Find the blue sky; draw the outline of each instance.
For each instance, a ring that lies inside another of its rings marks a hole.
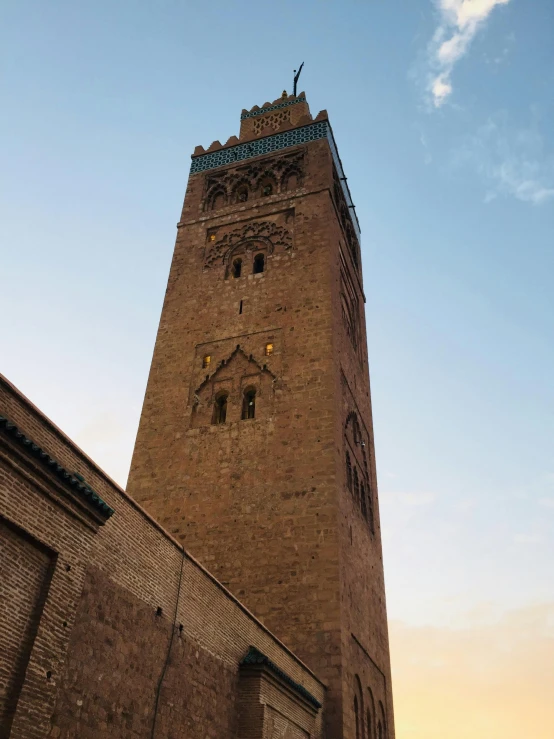
[[[406,628],[469,629],[554,602],[554,389],[553,293],[554,253],[554,43],[554,2],[545,0],[400,0],[206,3],[179,0],[92,2],[11,0],[0,10],[0,229],[3,291],[1,370],[121,483],[125,483],[193,148],[238,133],[240,111],[291,90],[292,69],[305,60],[299,89],[306,90],[312,113],[327,108],[361,223],[372,390],[390,619]],[[400,736],[420,736],[406,727]],[[434,737],[428,725],[420,735]]]

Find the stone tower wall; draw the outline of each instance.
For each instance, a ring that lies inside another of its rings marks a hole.
[[[367,735],[367,709],[370,705],[370,734],[377,736],[380,703],[382,736],[394,737],[389,662],[359,246],[355,222],[325,112],[312,121],[305,103],[285,100],[255,110],[256,116],[242,119],[241,138],[195,150],[129,480],[129,492],[330,686],[325,716],[328,737]],[[255,419],[241,419],[245,390],[256,390]],[[290,119],[263,127],[250,121],[275,115],[275,110],[291,110]],[[216,400],[227,394],[226,423],[214,424]],[[254,257],[263,252],[266,269],[254,275]],[[240,277],[232,275],[237,258],[242,259]],[[351,474],[346,473],[349,452]]]

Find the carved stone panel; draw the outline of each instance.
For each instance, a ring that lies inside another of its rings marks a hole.
[[[238,204],[272,194],[278,194],[301,187],[304,180],[305,170],[305,150],[299,150],[279,156],[268,157],[233,168],[222,171],[209,172],[205,179],[203,202],[203,211],[217,210],[233,204]],[[267,192],[265,186],[271,185],[271,192]]]
[[[237,255],[249,252],[260,251],[269,256],[275,252],[291,250],[293,245],[294,212],[290,210],[272,215],[260,220],[250,220],[242,223],[210,229],[207,235],[207,239],[204,262],[204,269],[223,264],[227,267]]]

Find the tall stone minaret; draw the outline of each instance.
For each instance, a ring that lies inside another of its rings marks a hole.
[[[305,95],[286,96],[242,112],[240,136],[195,149],[129,478],[129,492],[327,684],[326,735],[331,739],[394,739],[389,652],[368,367],[358,224],[326,111],[311,117]]]

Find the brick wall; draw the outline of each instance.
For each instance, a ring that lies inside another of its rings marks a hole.
[[[52,553],[25,535],[23,531],[8,525],[6,521],[0,518],[0,621],[2,628],[0,635],[0,729],[7,734],[10,730],[18,699],[25,677],[26,668],[40,621],[44,601],[49,583],[52,560]]]
[[[156,714],[156,737],[235,737],[238,718],[239,663],[252,644],[323,703],[324,687],[308,669],[76,447],[5,380],[0,379],[0,415],[12,420],[22,432],[70,473],[76,472],[116,512],[104,523],[87,508],[74,489],[18,440],[0,430],[0,513],[10,524],[8,536],[2,535],[2,547],[14,549],[14,525],[37,543],[30,546],[54,553],[55,563],[30,654],[12,728],[13,737],[150,737]],[[19,553],[26,545],[19,544],[19,549],[1,563],[10,576],[4,587],[9,590],[7,603],[23,598],[30,602],[31,580],[36,594],[44,581],[45,561],[25,554],[29,576],[18,572]],[[321,711],[313,724],[313,737],[321,735]],[[2,623],[2,639],[9,630]],[[27,613],[38,613],[30,604]]]

